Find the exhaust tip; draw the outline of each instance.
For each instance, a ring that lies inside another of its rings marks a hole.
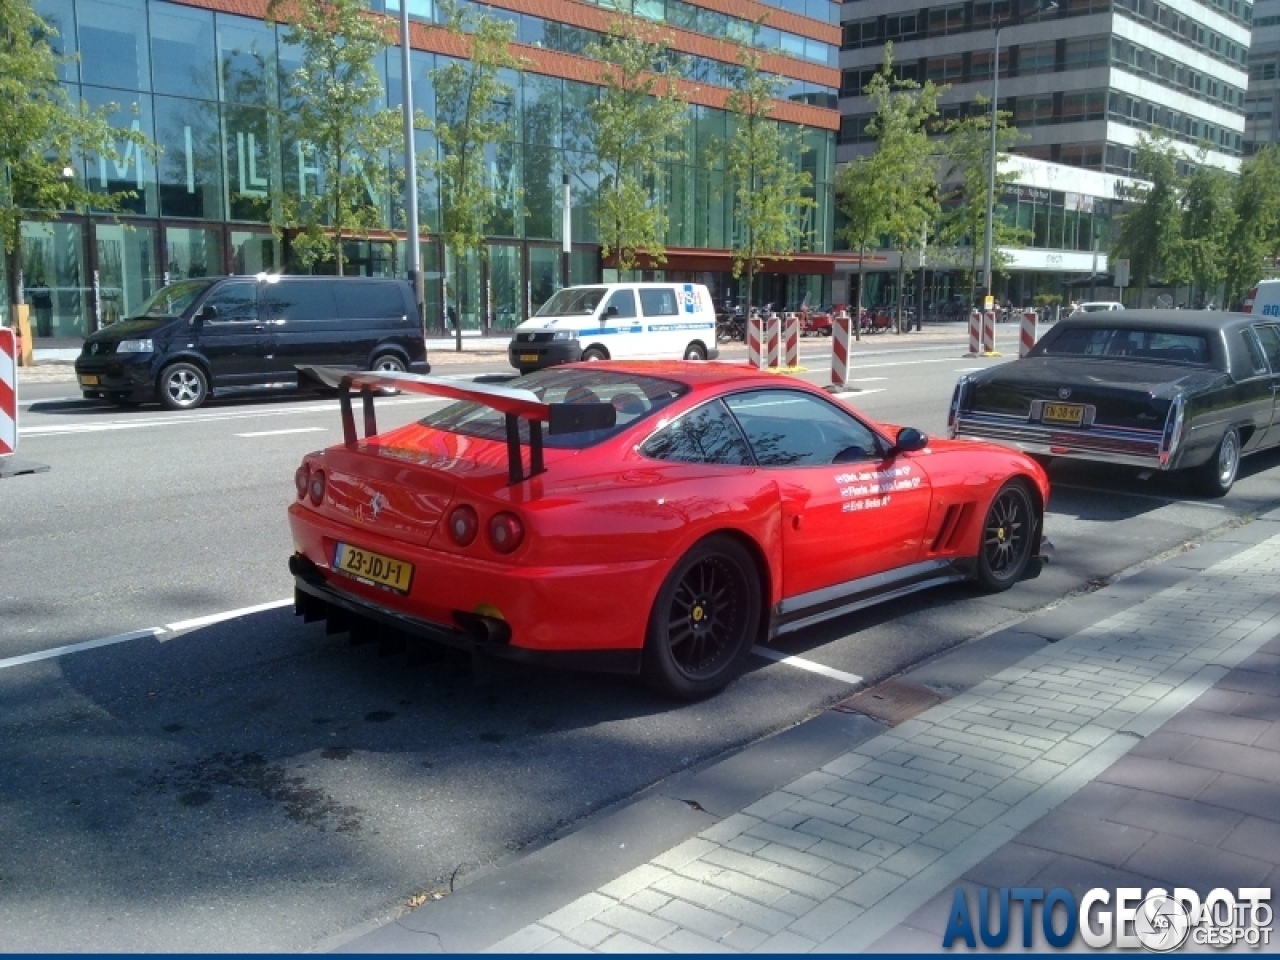
[[[511,628],[507,622],[497,617],[483,615],[462,611],[454,611],[453,615],[456,623],[473,637],[477,643],[488,645],[507,645],[511,638]]]

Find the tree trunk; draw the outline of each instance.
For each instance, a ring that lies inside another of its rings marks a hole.
[[[905,256],[904,251],[899,250],[899,265],[896,298],[895,333],[902,334],[902,314],[904,294],[905,270],[904,260]]]

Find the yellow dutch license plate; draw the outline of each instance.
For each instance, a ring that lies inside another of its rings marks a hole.
[[[400,593],[408,593],[413,574],[413,566],[406,562],[339,542],[336,546],[335,561],[335,569],[354,577],[388,587]]]
[[[520,354],[520,362],[537,362],[539,359],[539,355],[535,353],[536,354]]]
[[[82,375],[80,378],[80,383],[84,386],[95,386],[99,384],[99,377],[96,375]]]
[[[1075,426],[1080,426],[1083,420],[1084,410],[1083,405],[1075,404],[1058,404],[1051,403],[1045,404],[1042,417],[1042,422]]]

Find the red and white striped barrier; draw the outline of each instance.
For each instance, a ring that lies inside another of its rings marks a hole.
[[[15,453],[17,442],[17,392],[16,359],[18,355],[17,340],[14,329],[0,326],[0,457]]]
[[[1019,357],[1025,357],[1034,346],[1037,338],[1037,314],[1033,311],[1024,311],[1021,326],[1019,350]]]
[[[996,315],[994,310],[987,310],[984,316],[982,352],[985,354],[995,354],[995,347]]]
[[[766,352],[766,361],[769,368],[777,368],[780,364],[780,345],[781,319],[776,312],[772,312],[767,319],[765,338]]]
[[[982,349],[981,339],[982,327],[982,322],[981,313],[975,309],[970,312],[968,333],[969,345],[969,355],[976,356],[980,354]]]
[[[763,361],[764,353],[763,347],[764,335],[764,321],[758,313],[750,313],[747,319],[747,332],[746,336],[747,354],[747,365],[760,370],[764,365]]]
[[[799,365],[800,318],[798,314],[792,313],[787,315],[786,321],[783,330],[783,365],[787,367],[795,367]]]
[[[832,385],[845,386],[850,378],[850,370],[851,358],[850,345],[854,322],[849,313],[842,311],[833,317],[832,336],[832,356],[831,379]]]

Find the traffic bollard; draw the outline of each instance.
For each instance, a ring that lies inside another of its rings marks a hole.
[[[1025,357],[1034,346],[1037,338],[1037,314],[1033,311],[1023,311],[1019,349],[1019,357]]]

